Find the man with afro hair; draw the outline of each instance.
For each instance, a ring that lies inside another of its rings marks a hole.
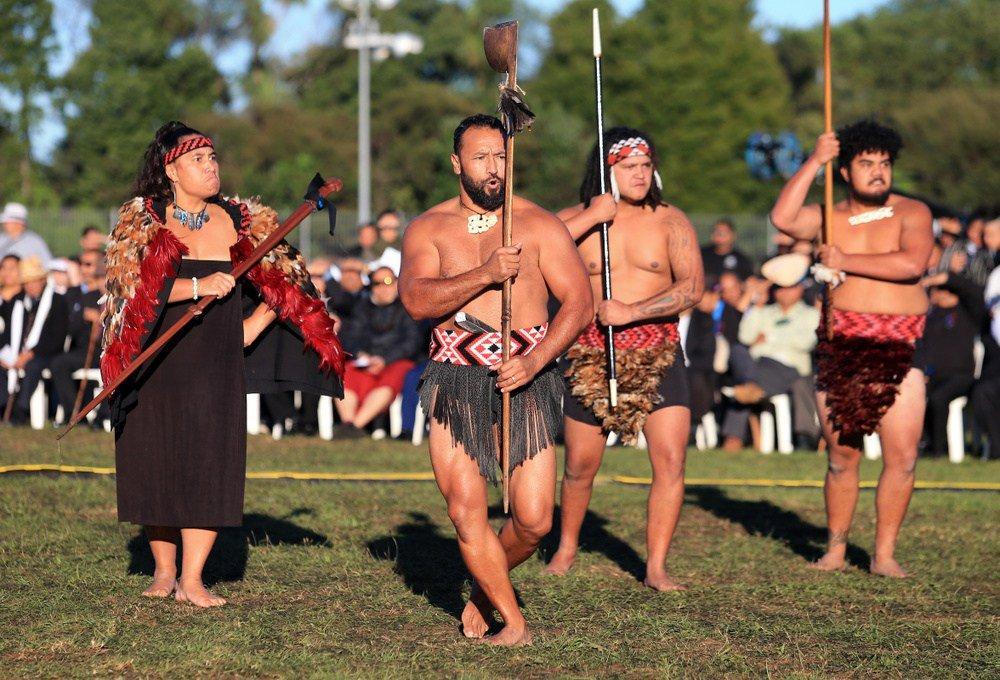
[[[813,566],[829,571],[844,569],[848,536],[858,496],[862,436],[877,432],[882,440],[883,468],[877,489],[875,548],[870,567],[872,574],[894,577],[908,576],[894,558],[897,537],[912,493],[918,445],[924,417],[925,380],[916,346],[923,332],[929,299],[919,281],[927,266],[933,244],[931,211],[925,204],[892,192],[893,170],[902,142],[897,131],[871,120],[863,120],[819,137],[812,155],[784,187],[770,215],[776,228],[796,239],[816,240],[824,221],[822,205],[803,205],[811,186],[824,164],[836,158],[840,176],[846,185],[847,198],[835,204],[826,243],[819,246],[820,265],[814,268],[818,278],[829,284],[817,352],[817,398],[830,461],[824,487],[829,530],[827,552]]]

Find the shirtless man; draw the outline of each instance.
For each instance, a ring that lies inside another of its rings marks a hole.
[[[684,212],[663,202],[655,148],[649,137],[638,130],[617,126],[604,134],[612,193],[600,195],[600,165],[595,144],[581,189],[582,204],[560,211],[587,268],[600,326],[591,324],[568,353],[565,423],[566,462],[561,494],[561,543],[546,571],[561,576],[571,568],[577,552],[580,532],[609,431],[615,430],[623,441],[634,441],[640,430],[646,435],[653,474],[648,503],[646,586],[659,591],[684,589],[667,574],[665,562],[683,501],[685,457],[690,425],[689,391],[677,327],[677,314],[700,301],[703,291],[703,268],[696,235]],[[606,372],[605,325],[614,325],[619,386],[618,407],[610,409]],[[613,300],[602,300],[602,272],[599,224],[613,222],[609,233]]]
[[[504,132],[498,118],[479,114],[463,120],[454,133],[453,171],[460,178],[459,195],[434,207],[413,221],[405,233],[399,291],[405,306],[414,319],[436,319],[428,367],[422,379],[420,399],[431,424],[429,442],[432,467],[457,533],[461,554],[474,579],[472,593],[461,619],[465,636],[498,645],[530,644],[531,640],[508,574],[531,555],[551,527],[556,473],[554,438],[558,432],[563,385],[554,362],[594,316],[584,267],[563,224],[556,217],[527,200],[514,197],[513,247],[502,247],[502,212],[505,176]],[[512,393],[510,515],[497,536],[489,525],[487,483],[500,477],[498,461],[501,392]],[[456,324],[455,312],[465,312],[487,327],[500,328],[502,282],[512,278],[512,358],[501,364],[500,332],[464,330]],[[547,303],[550,290],[563,306],[549,324]],[[504,629],[487,637],[495,608],[503,619]]]
[[[848,199],[835,204],[829,245],[819,246],[820,258],[835,286],[830,294],[828,315],[820,326],[817,353],[817,397],[830,460],[824,488],[829,532],[827,552],[814,566],[827,571],[844,569],[847,540],[858,495],[862,435],[877,431],[881,439],[883,466],[876,494],[875,552],[869,569],[875,574],[893,577],[907,576],[894,557],[897,538],[913,488],[918,443],[924,421],[925,383],[919,360],[914,361],[914,347],[923,331],[929,301],[919,281],[926,268],[933,244],[931,213],[926,204],[892,193],[892,168],[902,143],[897,133],[872,121],[861,121],[819,137],[813,154],[785,186],[771,212],[771,221],[780,230],[797,239],[816,239],[824,219],[821,205],[803,205],[814,178],[826,162],[837,157],[840,175],[848,185]]]

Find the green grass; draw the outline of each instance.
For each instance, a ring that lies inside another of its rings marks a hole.
[[[672,572],[691,587],[686,593],[656,595],[640,587],[634,575],[642,565],[646,490],[607,481],[611,474],[649,475],[644,452],[610,449],[594,497],[577,568],[564,580],[542,577],[542,559],[528,560],[512,577],[537,636],[534,647],[502,651],[468,643],[459,635],[456,616],[468,587],[444,504],[433,483],[247,482],[246,527],[223,534],[207,570],[231,605],[211,612],[135,596],[147,583],[150,557],[135,527],[116,522],[114,480],[101,477],[0,475],[0,672],[4,677],[129,676],[250,676],[679,677],[758,676],[805,677],[980,677],[1000,674],[1000,593],[997,584],[999,493],[921,491],[915,494],[897,553],[915,577],[904,582],[873,578],[857,567],[843,574],[817,574],[804,567],[818,553],[824,539],[822,497],[818,489],[690,487],[670,561]],[[277,443],[254,437],[250,445],[250,470],[428,471],[426,450],[394,442],[333,444],[293,437]],[[49,433],[0,430],[0,463],[113,464],[111,437],[79,430],[58,447]],[[822,479],[824,460],[814,454],[775,456],[691,452],[688,477]],[[1000,463],[921,461],[917,478],[1000,482]],[[861,564],[873,540],[873,492],[862,492],[852,539],[852,558]],[[876,479],[879,465],[865,462],[863,478]]]

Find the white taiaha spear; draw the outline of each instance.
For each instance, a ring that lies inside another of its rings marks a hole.
[[[599,161],[601,165],[600,182],[600,190],[602,194],[606,193],[607,159],[605,155],[603,111],[602,76],[602,46],[598,8],[593,8],[593,53],[595,65],[596,108],[598,149]],[[618,387],[615,344],[613,333],[613,327],[609,325],[606,329],[606,351],[610,401],[611,408],[617,407]],[[608,300],[612,299],[608,222],[601,223],[600,234],[602,266],[603,299]]]

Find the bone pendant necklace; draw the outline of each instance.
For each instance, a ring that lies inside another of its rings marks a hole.
[[[855,215],[850,216],[848,219],[850,225],[855,226],[893,217],[894,213],[892,206],[885,206],[879,208]]]
[[[471,208],[460,201],[462,207],[474,213],[468,217],[467,224],[468,233],[475,235],[485,233],[497,223],[498,219],[496,215],[485,213],[480,213]]]

